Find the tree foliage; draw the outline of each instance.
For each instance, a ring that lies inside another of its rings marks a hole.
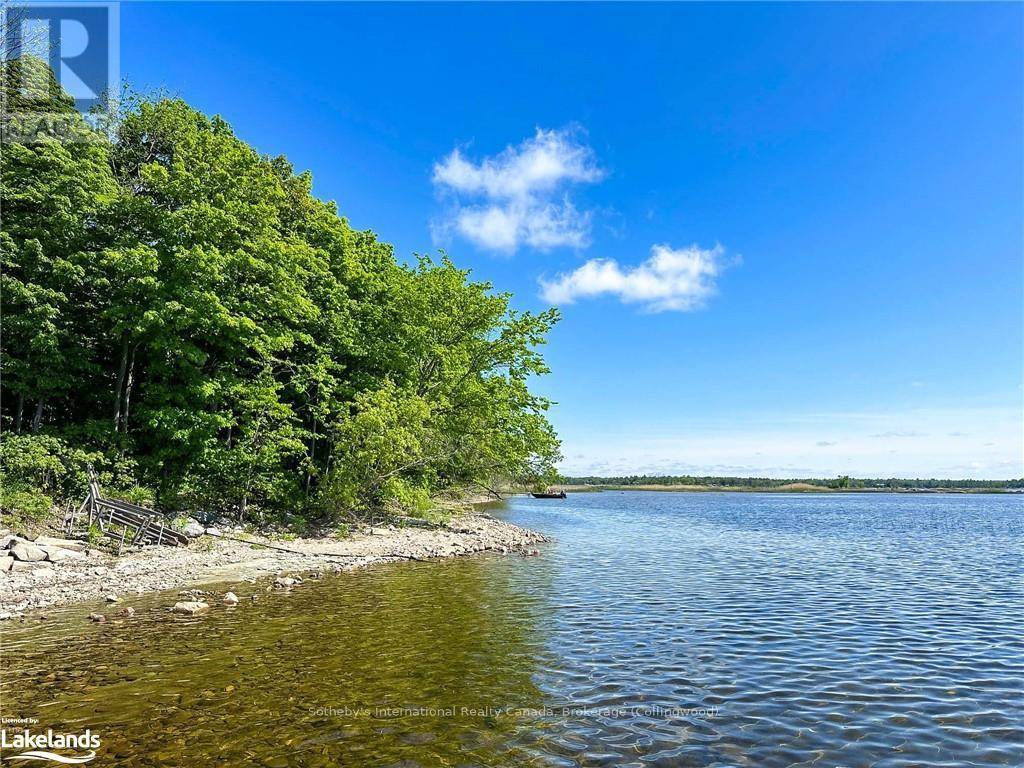
[[[204,116],[179,99],[136,100],[103,135],[74,115],[87,142],[6,144],[0,164],[3,223],[0,239],[3,278],[2,425],[5,436],[37,435],[60,441],[61,450],[96,451],[110,465],[129,461],[138,481],[152,486],[164,508],[215,508],[258,520],[286,512],[324,517],[397,505],[419,509],[431,494],[499,478],[527,481],[551,473],[559,445],[545,414],[549,402],[530,393],[529,380],[548,371],[537,350],[557,318],[555,312],[521,313],[510,309],[510,297],[472,279],[444,256],[403,265],[373,233],[354,230],[333,206],[314,197],[309,173],[296,174],[285,158],[263,156],[238,138],[223,119]],[[3,85],[12,97],[17,84],[18,60],[5,65]]]

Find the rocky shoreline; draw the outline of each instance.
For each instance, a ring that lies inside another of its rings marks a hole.
[[[366,529],[347,537],[277,540],[238,533],[213,531],[194,539],[188,547],[153,546],[115,556],[80,542],[63,542],[55,538],[30,541],[6,535],[6,572],[0,574],[0,619],[14,618],[39,609],[105,599],[111,603],[123,603],[134,595],[219,582],[253,582],[265,578],[277,585],[310,574],[347,571],[379,563],[412,560],[427,560],[486,552],[525,555],[538,554],[534,546],[547,540],[542,534],[495,519],[483,512],[458,515],[442,526],[391,525]]]

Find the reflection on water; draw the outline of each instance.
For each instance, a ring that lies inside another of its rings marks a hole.
[[[135,600],[139,614],[129,620],[89,626],[82,606],[4,628],[2,715],[40,718],[40,727],[73,732],[91,728],[104,740],[94,765],[480,766],[791,766],[1021,765],[1021,666],[1024,656],[1017,615],[1021,600],[1022,499],[993,496],[924,496],[607,493],[575,495],[563,502],[514,499],[499,514],[555,536],[540,558],[490,557],[387,566],[306,583],[289,594],[258,592],[259,602],[244,601],[193,619],[165,612],[174,594]]]

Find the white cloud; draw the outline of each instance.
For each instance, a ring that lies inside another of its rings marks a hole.
[[[556,304],[567,304],[581,298],[590,298],[605,295],[616,296],[623,302],[644,304],[652,311],[686,311],[698,308],[715,292],[715,280],[724,267],[722,257],[724,252],[721,246],[703,250],[696,245],[678,249],[661,244],[651,247],[651,257],[635,267],[621,267],[617,261],[609,259],[592,259],[572,272],[560,275],[550,281],[541,279],[541,295],[546,301]]]
[[[457,148],[433,167],[433,181],[437,188],[453,195],[453,203],[444,220],[434,226],[435,236],[442,236],[453,230],[483,248],[510,253],[525,245],[544,250],[560,246],[585,247],[589,241],[591,214],[577,209],[566,191],[570,186],[598,182],[606,174],[598,167],[592,149],[582,141],[579,129],[545,130],[538,128],[534,136],[476,163],[468,159]]]

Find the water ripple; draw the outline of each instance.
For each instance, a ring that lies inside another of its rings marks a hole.
[[[262,593],[260,601],[194,618],[169,616],[167,595],[138,600],[135,620],[86,625],[81,607],[56,613],[47,621],[4,628],[3,715],[39,717],[43,728],[92,728],[101,735],[104,765],[431,766],[850,766],[1022,766],[1022,539],[1022,498],[973,496],[602,493],[574,495],[562,503],[517,498],[498,513],[556,537],[539,558],[492,557],[382,567],[307,584],[290,594]]]

